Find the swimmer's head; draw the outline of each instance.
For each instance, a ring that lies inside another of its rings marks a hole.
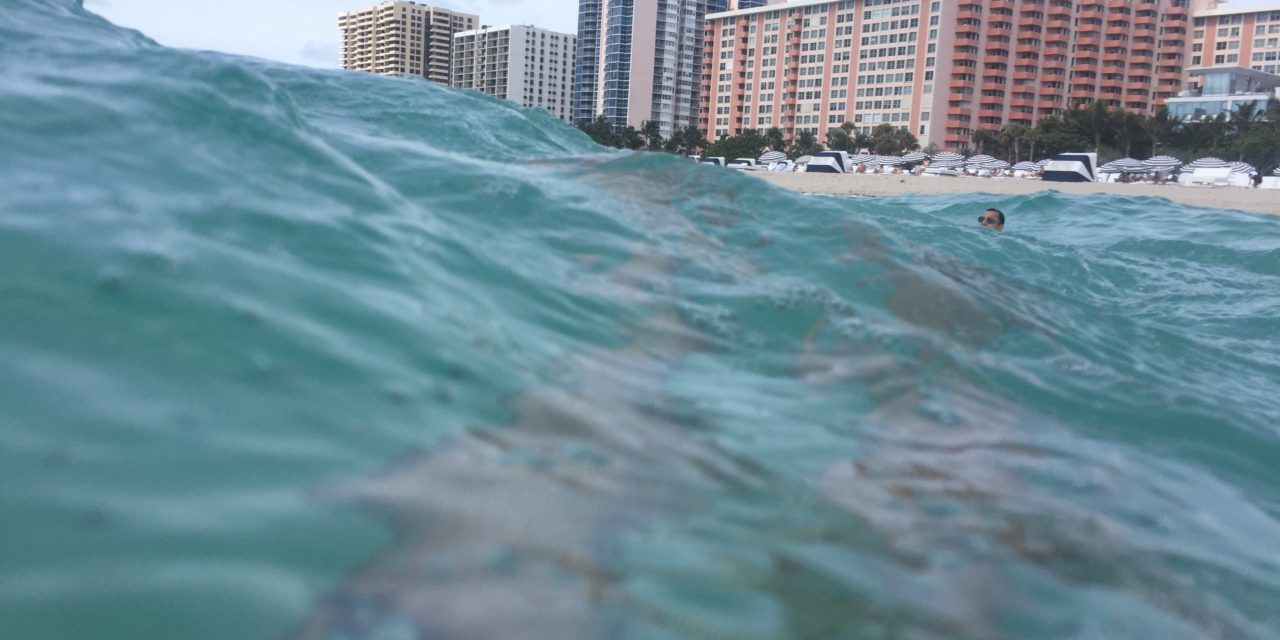
[[[993,208],[988,208],[983,214],[978,217],[979,224],[984,227],[993,229],[997,231],[1002,231],[1005,223],[1005,216],[1000,210]]]

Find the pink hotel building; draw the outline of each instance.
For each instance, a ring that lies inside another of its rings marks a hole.
[[[884,123],[909,129],[922,143],[957,151],[967,151],[975,128],[997,130],[1009,122],[1030,125],[1041,118],[1100,98],[1112,106],[1148,114],[1182,89],[1190,50],[1192,12],[1216,10],[1218,0],[797,0],[780,4],[709,14],[705,23],[699,124],[709,141],[751,129],[781,128],[789,140],[806,129],[823,141],[828,130],[848,121],[865,133]]]

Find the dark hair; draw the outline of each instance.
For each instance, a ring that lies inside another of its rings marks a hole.
[[[998,209],[993,208],[989,208],[985,210],[989,212],[993,212],[998,215],[999,224],[1004,226],[1005,222],[1005,216],[1003,212]]]

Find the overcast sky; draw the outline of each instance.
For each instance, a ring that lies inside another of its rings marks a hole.
[[[340,12],[378,4],[381,0],[219,0],[215,2],[187,0],[85,0],[85,7],[117,24],[137,29],[166,46],[212,50],[248,55],[302,65],[325,67],[339,67],[339,33],[336,19]],[[482,25],[528,24],[566,33],[576,33],[578,0],[419,0],[420,4],[439,6],[478,15]]]
[[[377,4],[377,0],[220,0],[216,2],[188,0],[85,0],[85,6],[118,24],[138,29],[163,44],[176,47],[206,49],[254,56],[308,66],[337,67],[339,63],[339,35],[336,18],[339,12]],[[478,15],[482,25],[528,24],[567,33],[576,33],[577,0],[419,0],[424,4],[433,4]],[[1238,8],[1280,5],[1280,0],[1232,0],[1228,6]]]

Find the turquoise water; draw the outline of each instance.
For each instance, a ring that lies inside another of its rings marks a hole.
[[[1070,196],[844,199],[793,196],[748,177],[670,157],[607,152],[544,114],[427,84],[163,48],[61,1],[7,0],[0,10],[0,637],[29,639],[312,638],[1280,638],[1280,226],[1277,219],[1140,198]],[[1006,233],[977,229],[976,211],[991,203],[1010,214]]]

